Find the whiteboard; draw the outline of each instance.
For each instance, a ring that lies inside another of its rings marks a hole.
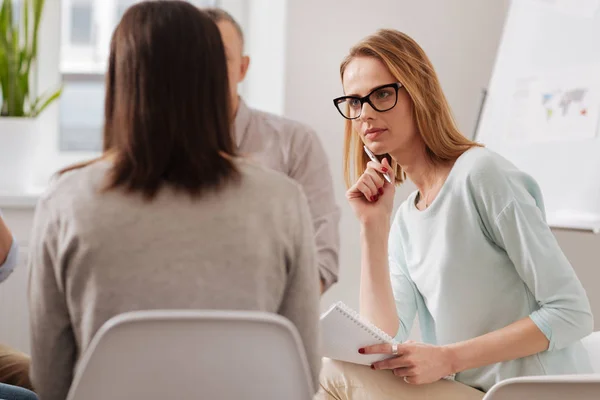
[[[595,7],[584,15],[570,14],[553,6],[553,0],[512,0],[476,135],[477,140],[511,161],[518,167],[535,178],[542,189],[548,222],[551,227],[600,231],[600,126],[596,125],[587,138],[566,138],[555,140],[531,140],[513,136],[516,117],[515,108],[515,94],[525,78],[535,78],[545,71],[577,70],[583,66],[597,66],[597,76],[600,77],[600,11]],[[579,0],[567,0],[573,3],[584,1],[588,5],[594,2]]]

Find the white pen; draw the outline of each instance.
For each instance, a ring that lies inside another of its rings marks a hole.
[[[380,163],[380,162],[375,156],[369,148],[365,145],[363,146],[366,153],[373,162]],[[386,181],[391,184],[391,179],[388,175],[387,173],[384,173],[382,174]]]

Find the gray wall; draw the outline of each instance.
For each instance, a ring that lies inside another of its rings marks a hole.
[[[560,230],[554,230],[555,235],[564,252],[572,264],[587,293],[592,306],[592,311],[595,317],[595,331],[600,330],[600,235],[596,235],[592,233]]]

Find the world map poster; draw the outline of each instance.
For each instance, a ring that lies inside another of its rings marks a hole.
[[[508,135],[510,140],[529,141],[543,141],[585,139],[591,139],[596,137],[599,128],[598,124],[600,113],[600,65],[592,67],[584,67],[548,73],[533,78],[529,77],[518,80],[515,89],[511,114],[511,127]]]

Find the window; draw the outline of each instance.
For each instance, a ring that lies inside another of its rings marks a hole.
[[[60,102],[59,152],[97,152],[101,151],[104,104],[104,75],[109,52],[109,43],[113,31],[126,9],[140,0],[62,0],[61,19],[61,61],[60,70],[63,83],[63,91]],[[228,3],[236,4],[245,0],[228,0],[187,0],[200,7],[219,6],[229,10]],[[235,18],[239,17],[239,8],[231,11]]]
[[[71,12],[69,24],[71,28],[69,34],[69,42],[75,45],[92,45],[92,5],[84,3],[74,3],[71,8]]]
[[[100,74],[70,74],[63,74],[63,90],[60,107],[60,151],[85,151],[92,152],[102,150],[102,131],[104,104],[104,76]]]

